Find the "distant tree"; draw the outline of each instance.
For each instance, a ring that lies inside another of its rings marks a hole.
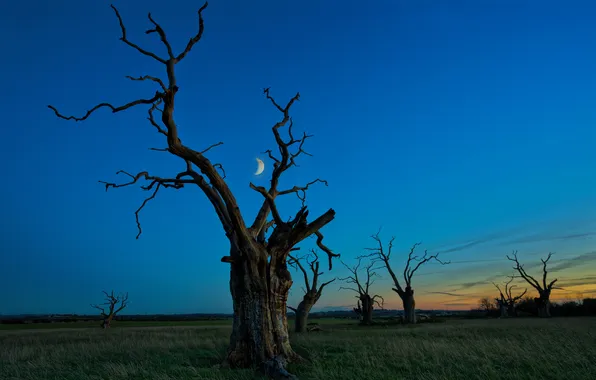
[[[526,282],[536,289],[540,297],[534,298],[534,300],[538,309],[538,316],[540,317],[547,318],[551,316],[550,311],[550,297],[552,289],[561,289],[553,286],[559,280],[555,279],[547,284],[547,263],[550,259],[553,253],[549,253],[546,259],[541,259],[543,267],[542,285],[534,278],[528,274],[520,263],[517,256],[517,251],[513,251],[512,256],[506,255],[507,259],[514,262],[515,266],[513,267]]]
[[[403,273],[403,277],[405,288],[402,287],[398,277],[393,270],[390,263],[393,245],[395,237],[391,237],[386,251],[384,248],[378,233],[371,236],[376,242],[378,246],[371,248],[365,248],[372,253],[362,256],[371,258],[374,262],[380,262],[389,274],[393,282],[394,286],[393,290],[398,294],[402,301],[404,312],[404,322],[416,324],[416,320],[414,290],[412,287],[412,279],[415,272],[423,265],[432,260],[444,265],[450,262],[443,262],[437,258],[439,254],[429,255],[426,249],[422,257],[414,256],[415,249],[422,243],[415,243],[411,248],[409,252]]]
[[[350,271],[351,275],[344,278],[340,278],[340,281],[343,281],[347,284],[353,284],[353,287],[341,287],[339,288],[353,291],[357,293],[357,308],[352,309],[360,316],[361,323],[367,325],[372,323],[372,317],[375,304],[379,306],[382,310],[384,301],[383,297],[379,295],[370,296],[370,286],[375,282],[374,278],[378,276],[376,272],[373,271],[374,261],[370,261],[368,265],[365,268],[365,279],[361,279],[358,272],[363,258],[359,256],[357,264],[352,267],[349,266],[343,262],[341,263]],[[379,303],[379,299],[382,301]]]
[[[534,301],[534,297],[533,297],[526,295],[519,300],[517,304],[516,310],[519,312],[517,313],[521,312],[529,314],[536,315],[538,314],[538,310],[536,302]]]
[[[180,126],[176,121],[175,105],[181,86],[176,75],[176,67],[202,39],[204,28],[203,12],[208,7],[207,2],[198,9],[198,29],[179,53],[175,53],[163,29],[149,13],[148,17],[151,27],[145,34],[158,36],[164,46],[164,55],[151,52],[130,41],[124,23],[118,10],[112,6],[119,23],[122,42],[146,57],[159,63],[164,70],[165,79],[149,75],[127,78],[133,81],[149,81],[157,88],[151,95],[115,106],[107,102],[98,103],[80,117],[64,115],[51,105],[47,106],[60,118],[80,122],[85,120],[97,111],[106,109],[118,113],[140,106],[147,106],[149,124],[164,138],[165,147],[151,149],[176,157],[182,170],[162,176],[141,170],[135,174],[122,170],[116,172],[126,177],[126,182],[103,182],[106,189],[138,185],[149,194],[135,213],[139,237],[142,231],[138,215],[149,201],[155,198],[159,190],[165,188],[178,190],[187,187],[200,190],[210,202],[230,244],[229,255],[223,256],[220,261],[230,264],[230,287],[234,317],[230,341],[225,361],[230,367],[247,367],[278,368],[265,373],[277,376],[286,375],[287,371],[282,369],[286,362],[301,359],[291,346],[287,329],[287,297],[293,280],[287,267],[288,254],[295,246],[315,234],[319,248],[329,255],[329,265],[335,254],[322,244],[323,236],[320,230],[334,219],[336,213],[332,208],[308,222],[309,212],[304,201],[308,188],[317,183],[327,184],[325,180],[315,179],[304,185],[281,189],[279,185],[282,174],[294,167],[302,155],[310,155],[304,148],[306,140],[312,136],[305,133],[297,137],[289,110],[301,98],[298,92],[285,104],[277,102],[266,87],[263,92],[267,101],[282,115],[271,127],[277,154],[270,149],[265,151],[273,165],[268,188],[250,183],[251,188],[262,195],[263,199],[255,218],[249,221],[242,213],[235,195],[226,181],[222,165],[211,161],[207,156],[212,149],[223,144],[219,142],[200,149],[191,147],[183,142]],[[278,196],[296,194],[303,202],[291,220],[283,220],[277,205]],[[173,211],[172,222],[187,210],[180,209]],[[117,139],[122,138],[121,132],[109,131]],[[130,149],[139,139],[129,138]]]
[[[115,295],[113,290],[109,294],[105,291],[103,291],[106,298],[104,303],[100,305],[96,305],[92,304],[91,306],[101,311],[102,320],[101,327],[106,329],[111,327],[111,323],[114,317],[128,305],[128,293]]]
[[[558,316],[566,316],[564,317],[582,315],[583,309],[581,304],[576,301],[566,301],[559,303],[553,303],[551,306],[551,314]]]
[[[312,308],[320,298],[324,287],[335,281],[335,278],[329,281],[322,283],[319,287],[318,284],[319,276],[323,274],[323,273],[319,271],[320,263],[317,253],[314,249],[310,251],[313,256],[309,255],[304,258],[300,258],[289,255],[290,261],[289,259],[288,264],[294,266],[302,272],[304,279],[305,286],[303,299],[296,308],[288,306],[289,309],[295,312],[295,332],[305,332],[307,329],[307,323],[309,314]],[[305,259],[312,273],[312,281],[309,281],[309,276],[307,271],[300,261]]]
[[[596,315],[596,298],[584,298],[582,301],[582,307],[586,315]]]
[[[500,297],[495,298],[495,300],[499,310],[499,317],[501,318],[505,318],[508,316],[507,311],[507,302],[503,295],[501,293]]]
[[[508,281],[504,284],[504,291],[502,291],[499,285],[494,283],[493,284],[499,292],[499,296],[496,300],[498,305],[499,305],[501,317],[505,317],[509,316],[513,317],[517,315],[516,310],[516,305],[519,300],[526,294],[527,288],[520,294],[516,296],[513,296],[512,291],[516,285],[510,285],[514,278],[514,276],[510,276]]]
[[[496,310],[495,303],[488,297],[484,297],[479,300],[479,308],[484,311],[488,313],[492,312],[492,311]]]

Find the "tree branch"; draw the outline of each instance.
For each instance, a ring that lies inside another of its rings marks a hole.
[[[378,295],[374,295],[371,299],[374,302],[372,303],[376,303],[381,309],[384,309],[384,298],[382,296]],[[381,303],[378,302],[377,298],[381,299]]]
[[[316,231],[315,234],[317,238],[316,241],[317,246],[322,250],[328,255],[328,264],[329,270],[332,270],[332,258],[335,257],[339,257],[342,255],[332,252],[332,250],[325,245],[322,242],[324,238],[323,234],[319,231]]]
[[[122,106],[116,107],[109,103],[101,103],[88,110],[83,117],[67,116],[62,115],[54,106],[48,105],[47,107],[54,111],[57,117],[67,120],[81,121],[85,120],[95,111],[101,108],[107,107],[111,109],[113,114],[114,113],[120,112],[141,104],[153,104],[164,96],[164,94],[160,92],[156,92],[152,99],[139,99],[128,103]]]
[[[128,76],[125,77],[133,81],[142,81],[149,80],[158,83],[164,92],[167,91],[167,87],[165,85],[162,80],[156,77],[155,77],[147,75],[143,76],[136,77]]]
[[[299,99],[300,95],[298,92],[284,107],[280,106],[270,94],[269,87],[263,90],[266,97],[283,115],[283,118],[272,127],[272,132],[276,141],[281,157],[279,158],[274,157],[271,150],[265,151],[274,162],[274,168],[271,175],[270,186],[268,190],[264,188],[257,190],[266,197],[250,229],[257,235],[263,226],[268,216],[269,212],[273,212],[273,206],[276,198],[280,193],[278,187],[280,176],[291,167],[295,166],[295,159],[301,154],[308,154],[302,149],[305,139],[312,137],[306,134],[300,139],[295,139],[292,132],[293,122],[289,114],[291,107]],[[283,191],[283,194],[296,193],[304,207],[305,199],[305,192],[308,187],[317,182],[321,182],[327,185],[327,182],[322,180],[316,180],[302,187],[297,186],[291,189]],[[280,128],[289,123],[288,130],[289,139],[285,140],[281,137]],[[290,147],[298,143],[298,149],[294,154],[289,151]],[[251,189],[257,187],[251,184]],[[266,191],[270,196],[265,196]]]
[[[520,275],[526,282],[536,289],[540,293],[544,291],[536,279],[529,275],[527,273],[523,267],[519,262],[517,255],[517,251],[513,251],[512,254],[513,258],[508,255],[505,257],[509,260],[514,262],[515,266],[513,267]]]
[[[401,296],[403,289],[397,277],[390,264],[390,259],[395,238],[396,237],[392,237],[389,242],[387,251],[385,251],[381,240],[379,235],[380,233],[380,229],[376,234],[370,237],[378,243],[378,247],[372,248],[364,248],[368,251],[373,251],[371,253],[362,257],[369,257],[373,259],[373,261],[381,261],[383,265],[388,272],[393,282],[395,287],[395,291]]]
[[[311,289],[309,280],[307,272],[303,266],[300,261],[303,258],[298,258],[294,256],[290,255],[287,256],[291,259],[289,260],[288,265],[294,266],[302,272],[306,289],[306,292],[310,292]]]
[[[120,26],[122,35],[120,39],[122,41],[128,45],[132,47],[144,55],[151,57],[161,63],[166,64],[166,60],[162,58],[157,56],[157,55],[142,48],[128,40],[126,36],[126,29],[122,19],[117,9],[114,5],[110,5],[114,11],[118,19]]]
[[[186,46],[185,50],[176,57],[176,62],[181,61],[191,50],[194,45],[199,42],[203,34],[204,30],[204,21],[202,16],[202,12],[207,8],[209,2],[205,2],[203,6],[198,10],[198,16],[199,22],[198,31],[196,35],[190,39]]]
[[[439,259],[438,258],[439,253],[429,256],[426,249],[423,256],[420,260],[416,257],[412,257],[413,250],[417,245],[422,243],[418,243],[413,246],[408,257],[408,261],[405,272],[406,283],[408,287],[411,287],[412,278],[415,272],[424,264],[432,260],[436,261],[442,265],[450,264],[450,262],[444,262]],[[408,269],[412,260],[414,260],[418,262],[416,266],[412,269]]]
[[[151,15],[151,13],[148,13],[148,18],[153,25],[154,25],[154,29],[150,29],[145,32],[147,34],[155,33],[155,31],[159,35],[162,42],[166,48],[168,53],[169,58],[170,60],[174,60],[175,58],[173,53],[172,48],[168,40],[167,39],[165,32],[157,22],[155,22]]]

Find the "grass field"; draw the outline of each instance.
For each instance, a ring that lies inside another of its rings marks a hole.
[[[436,324],[423,324],[416,326],[360,327],[344,323],[324,323],[324,331],[292,336],[293,346],[300,354],[309,359],[308,363],[290,366],[290,370],[303,379],[356,379],[360,380],[427,379],[566,379],[596,379],[596,318],[554,318],[549,320],[527,319],[495,320],[462,320]],[[257,379],[253,370],[234,370],[218,369],[216,365],[223,360],[230,330],[230,326],[222,326],[219,320],[192,326],[166,326],[159,328],[142,328],[137,325],[105,331],[98,328],[86,329],[56,329],[52,331],[18,330],[0,331],[0,379],[21,380],[96,380],[105,379],[116,380]]]

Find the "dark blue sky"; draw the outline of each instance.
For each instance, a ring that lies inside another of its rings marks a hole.
[[[253,218],[262,199],[247,183],[266,184],[271,169],[269,162],[264,176],[254,177],[256,156],[275,145],[270,129],[280,116],[262,96],[262,88],[272,86],[272,94],[285,103],[297,90],[303,95],[292,111],[296,129],[315,134],[306,147],[315,157],[306,157],[282,179],[284,185],[302,184],[318,176],[329,180],[329,187],[314,187],[308,198],[313,215],[334,207],[337,219],[324,229],[327,243],[349,262],[371,244],[369,236],[382,226],[384,239],[396,235],[396,251],[406,251],[417,240],[430,249],[452,250],[442,255],[454,262],[450,267],[427,266],[416,280],[419,306],[459,308],[475,304],[478,295],[491,290],[485,279],[511,271],[503,256],[515,248],[529,264],[554,250],[553,263],[563,269],[557,275],[570,286],[558,295],[596,292],[596,256],[592,234],[596,232],[596,131],[596,4],[591,1],[466,1],[256,1],[212,1],[204,13],[206,33],[176,70],[180,86],[176,117],[183,141],[198,150],[222,140],[226,144],[211,151],[208,157],[223,164],[246,219]],[[123,103],[155,93],[150,83],[130,82],[125,75],[165,75],[161,65],[119,42],[120,29],[108,1],[68,1],[50,2],[34,1],[5,4],[0,13],[3,97],[1,217],[0,313],[43,312],[90,312],[89,303],[99,301],[103,288],[130,292],[130,312],[230,312],[229,267],[219,261],[229,246],[209,202],[199,190],[164,191],[140,214],[145,233],[137,241],[134,212],[146,194],[134,187],[105,192],[98,180],[114,181],[116,170],[146,171],[165,176],[179,172],[183,164],[166,154],[148,149],[166,144],[146,120],[146,106],[114,115],[104,110],[79,124],[57,119],[45,105],[53,104],[66,114],[80,114],[98,102]],[[149,27],[148,10],[163,27],[178,52],[196,32],[198,2],[172,1],[167,8],[162,1],[116,1],[132,42],[165,54],[157,36],[143,34]],[[352,295],[330,287],[319,307],[343,306],[352,303]],[[475,281],[480,283],[454,301],[427,292],[452,290]],[[386,294],[389,306],[399,305],[386,280],[377,283],[377,293]],[[290,198],[281,204],[284,217],[294,213],[299,203]],[[476,239],[483,241],[458,250],[457,245]],[[291,293],[291,302],[298,302],[300,285]],[[345,274],[338,264],[333,275]],[[395,266],[403,264],[396,253]]]

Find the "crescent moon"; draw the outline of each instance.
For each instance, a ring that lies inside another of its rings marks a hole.
[[[264,162],[261,159],[257,158],[256,159],[258,166],[256,172],[253,174],[258,175],[262,174],[265,168]]]

